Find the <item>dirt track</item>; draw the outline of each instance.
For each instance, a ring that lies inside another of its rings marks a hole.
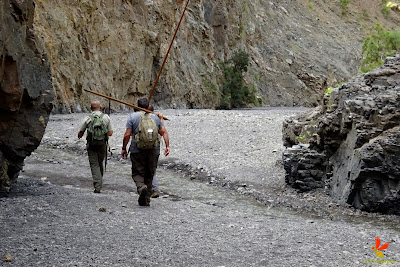
[[[9,252],[13,259],[12,263],[2,262],[3,266],[231,266],[366,266],[365,260],[380,260],[370,248],[375,245],[375,235],[391,245],[384,252],[384,260],[400,260],[398,217],[366,214],[343,207],[338,207],[320,192],[313,194],[300,195],[284,185],[282,168],[279,162],[282,149],[280,129],[283,118],[299,110],[273,109],[267,110],[223,111],[199,110],[168,110],[163,112],[170,118],[166,125],[171,138],[171,157],[162,159],[158,175],[164,197],[152,200],[150,208],[139,207],[133,183],[129,176],[129,162],[118,159],[127,114],[112,114],[115,133],[110,142],[115,155],[109,161],[103,193],[93,194],[87,160],[84,151],[84,141],[77,141],[76,134],[82,114],[52,116],[41,146],[26,162],[25,168],[10,198],[0,199],[1,244],[0,257]]]

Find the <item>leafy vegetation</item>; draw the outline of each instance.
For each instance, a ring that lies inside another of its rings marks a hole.
[[[304,133],[304,129],[302,132],[305,134],[297,136],[296,135],[295,139],[297,142],[298,143],[305,144],[309,143],[310,140],[313,134],[312,135],[311,131],[306,130]]]
[[[350,0],[340,0],[341,9],[342,13],[342,15],[346,15],[348,12],[348,5],[350,2]]]
[[[400,5],[396,3],[392,2],[387,2],[386,5],[386,7],[395,11],[400,11]]]
[[[390,8],[387,4],[388,1],[386,0],[382,0],[382,6],[381,11],[385,18],[389,15],[390,9]]]
[[[380,24],[376,24],[374,28],[373,33],[366,38],[363,43],[362,49],[362,53],[365,57],[361,64],[361,71],[365,73],[382,65],[384,60],[388,56],[393,56],[396,52],[400,50],[400,31],[389,31],[385,29],[385,27]]]
[[[325,91],[325,95],[329,96],[332,92],[334,87],[335,88],[342,86],[340,85],[343,85],[343,82],[339,82],[341,83],[337,83],[333,88],[332,86],[328,87]]]
[[[382,0],[382,6],[381,11],[386,19],[389,15],[391,10],[396,11],[400,11],[400,5],[396,3],[390,1],[384,0]]]
[[[325,95],[330,95],[332,93],[333,89],[332,87],[328,87],[325,92]]]
[[[250,90],[244,83],[243,74],[247,71],[249,63],[249,55],[242,51],[238,51],[234,53],[231,59],[226,62],[221,63],[220,66],[223,73],[223,76],[220,89],[221,94],[220,109],[225,109],[238,108],[245,107],[251,104],[257,105],[257,99],[255,95],[255,89]]]

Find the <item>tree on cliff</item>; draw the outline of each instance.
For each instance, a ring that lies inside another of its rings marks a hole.
[[[388,31],[385,27],[378,23],[374,28],[373,33],[367,37],[364,41],[362,48],[362,53],[366,55],[364,59],[361,63],[361,71],[364,73],[379,67],[383,64],[384,59],[388,56],[392,56],[398,51],[400,51],[400,31]]]
[[[221,99],[219,108],[222,109],[240,108],[246,106],[250,103],[255,103],[256,99],[253,91],[249,90],[249,88],[244,84],[243,74],[247,71],[249,63],[249,56],[246,52],[240,51],[235,52],[231,58],[226,62],[221,63],[220,66],[223,73],[223,76],[220,89],[221,95]]]

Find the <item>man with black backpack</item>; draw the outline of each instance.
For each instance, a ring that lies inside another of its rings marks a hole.
[[[124,135],[121,154],[122,158],[126,159],[128,154],[127,147],[132,135],[132,140],[129,148],[130,156],[132,163],[132,177],[135,182],[139,196],[138,202],[140,206],[150,206],[150,197],[152,193],[152,181],[157,167],[159,155],[160,154],[159,145],[158,134],[162,136],[166,147],[163,155],[167,156],[170,152],[169,143],[169,138],[166,130],[158,116],[152,113],[146,113],[141,111],[131,113],[126,124],[126,131]],[[149,102],[147,98],[140,98],[138,101],[138,106],[145,109],[149,109]]]
[[[78,137],[79,139],[83,136],[86,129],[87,129],[87,147],[86,145],[92,175],[94,188],[94,193],[100,193],[102,188],[103,183],[103,179],[104,169],[103,163],[105,159],[108,141],[109,136],[112,136],[113,132],[111,125],[110,119],[108,115],[101,112],[102,107],[98,100],[91,101],[91,107],[92,113],[88,116],[86,116],[82,124],[78,133]]]

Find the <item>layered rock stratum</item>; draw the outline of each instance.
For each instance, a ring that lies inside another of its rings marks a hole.
[[[400,198],[400,55],[387,58],[383,66],[333,89],[325,95],[324,104],[305,115],[284,121],[283,136],[284,143],[287,148],[283,155],[286,174],[286,182],[301,191],[305,191],[325,187],[328,193],[340,203],[347,203],[355,207],[368,211],[396,214],[400,214],[399,202]]]

